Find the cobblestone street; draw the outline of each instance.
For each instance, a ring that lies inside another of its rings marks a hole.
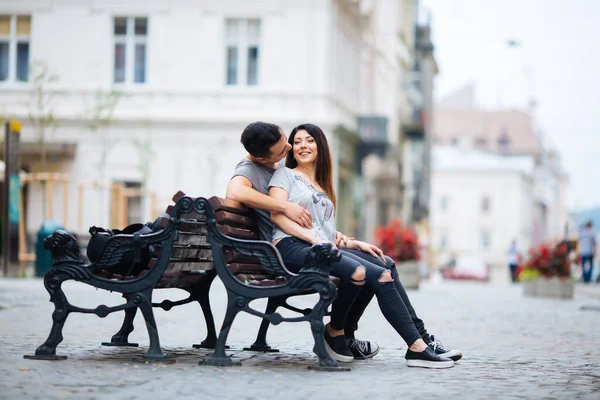
[[[311,371],[305,367],[317,363],[312,350],[312,338],[307,324],[282,324],[270,328],[269,345],[280,349],[281,353],[259,354],[241,351],[242,346],[252,343],[260,321],[244,313],[235,320],[229,339],[233,356],[244,361],[242,367],[220,368],[198,365],[198,360],[208,354],[209,350],[193,350],[190,345],[204,339],[205,329],[199,306],[191,304],[168,311],[155,310],[163,349],[178,360],[174,365],[155,365],[133,362],[145,351],[148,341],[142,316],[136,316],[136,329],[130,337],[140,348],[110,348],[99,346],[120,328],[123,313],[115,313],[102,320],[94,315],[73,314],[68,318],[57,353],[68,356],[67,360],[54,362],[26,360],[22,355],[31,354],[46,339],[51,323],[52,306],[41,280],[18,280],[0,279],[0,382],[2,399],[171,399],[207,399],[220,398],[259,399],[271,398],[302,399],[421,398],[503,398],[600,399],[600,291],[598,287],[577,287],[574,301],[523,298],[520,286],[467,283],[425,283],[420,290],[409,292],[417,311],[425,321],[427,328],[448,346],[462,349],[466,356],[450,370],[429,370],[407,367],[403,357],[407,347],[383,318],[374,299],[362,321],[358,337],[377,341],[382,347],[380,354],[372,360],[353,362],[351,372],[328,373]],[[117,305],[122,299],[117,295],[76,284],[67,284],[64,289],[71,302],[77,306]],[[222,320],[225,295],[221,282],[215,282],[211,296],[218,324]],[[183,292],[162,290],[156,292],[156,299],[183,297]],[[295,304],[310,306],[314,298],[306,296]],[[254,308],[263,309],[264,303],[257,302]]]

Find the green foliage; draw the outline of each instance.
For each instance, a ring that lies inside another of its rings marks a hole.
[[[520,274],[518,279],[522,281],[531,280],[542,277],[543,275],[539,270],[533,269],[523,269]]]
[[[29,70],[31,87],[30,96],[28,103],[28,120],[33,126],[37,136],[40,152],[42,170],[46,170],[46,156],[45,145],[47,134],[58,126],[55,114],[56,100],[64,93],[53,87],[59,80],[58,75],[51,73],[45,61],[34,61],[30,66]]]
[[[86,125],[92,132],[96,132],[99,128],[107,126],[113,121],[114,110],[121,99],[124,95],[124,93],[113,89],[107,92],[100,90],[96,90],[94,97],[95,100],[93,104],[87,111],[86,120],[87,120]]]

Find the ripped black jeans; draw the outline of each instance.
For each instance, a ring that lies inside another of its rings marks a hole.
[[[342,307],[350,301],[345,299],[355,299],[349,310],[344,328],[346,337],[351,338],[358,329],[358,323],[368,305],[375,294],[369,287],[362,287],[358,295],[355,294],[357,289],[355,284],[349,283],[343,283],[338,290],[338,296],[334,305],[338,302],[344,302],[338,305]],[[398,273],[394,262],[390,257],[385,256],[386,260],[385,264],[380,257],[375,257],[369,254],[359,250],[355,250],[341,249],[345,253],[349,253],[354,256],[390,270],[391,274],[394,279],[394,284],[408,311],[415,326],[419,332],[422,339],[429,343],[430,337],[423,321],[417,315],[409,299],[407,292],[398,278]]]
[[[383,315],[409,346],[422,337],[413,322],[412,318],[394,283],[398,279],[386,279],[386,275],[394,276],[389,269],[370,262],[342,249],[342,258],[332,264],[331,275],[341,278],[345,290],[342,296],[337,298],[332,307],[330,326],[335,329],[344,329],[349,309],[357,298],[363,286],[374,292]],[[287,268],[294,272],[298,272],[304,265],[305,256],[312,246],[308,243],[292,237],[287,237],[278,242],[276,246],[280,253]],[[361,281],[356,281],[352,277],[359,269],[364,269],[365,279]],[[356,290],[349,290],[355,286]]]

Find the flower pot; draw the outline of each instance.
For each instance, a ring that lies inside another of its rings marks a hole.
[[[415,260],[409,260],[411,261],[397,262],[396,267],[398,274],[399,279],[405,289],[418,289],[420,281],[420,272],[418,262]]]
[[[534,279],[523,281],[523,294],[527,297],[536,297],[559,298],[572,299],[574,294],[574,284],[573,280],[569,278],[563,280],[557,277],[547,278],[540,277]]]

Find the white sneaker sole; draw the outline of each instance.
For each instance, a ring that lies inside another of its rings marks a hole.
[[[324,341],[326,350],[329,355],[335,360],[340,362],[349,363],[354,361],[354,357],[352,356],[347,356],[340,354],[337,353],[333,351],[326,341]]]
[[[410,360],[406,360],[407,367],[419,367],[423,368],[442,369],[454,367],[454,361],[436,361],[418,360]]]

